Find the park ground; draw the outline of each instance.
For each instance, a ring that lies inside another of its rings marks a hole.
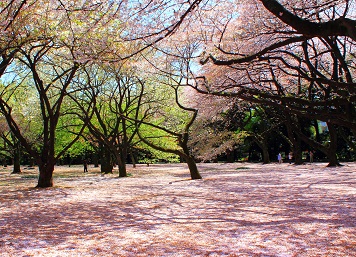
[[[316,163],[297,166],[286,163],[264,165],[255,163],[211,164],[198,164],[203,180],[191,180],[186,164],[168,164],[140,165],[136,168],[128,167],[129,177],[119,179],[117,174],[101,175],[97,168],[89,166],[89,173],[83,174],[81,166],[55,167],[54,188],[40,189],[34,188],[37,181],[37,170],[23,167],[23,174],[11,175],[11,167],[0,168],[0,257],[12,256],[133,256],[276,256],[328,256],[337,257],[356,256],[356,163],[344,163],[342,167],[326,168],[326,163]]]

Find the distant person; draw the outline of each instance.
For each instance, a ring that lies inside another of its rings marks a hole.
[[[83,162],[84,168],[84,173],[88,172],[87,166],[88,164],[87,165],[87,161],[86,158]]]
[[[282,163],[282,157],[280,152],[277,157],[279,164]]]
[[[313,163],[313,155],[314,155],[313,151],[310,151],[309,153],[310,163]]]
[[[293,158],[292,152],[289,152],[288,158],[289,160],[289,164],[293,163],[292,162],[292,158]]]

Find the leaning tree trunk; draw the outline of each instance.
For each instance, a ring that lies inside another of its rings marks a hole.
[[[186,154],[180,157],[184,158],[188,166],[190,172],[191,178],[192,179],[202,179],[202,177],[199,172],[195,161],[193,157]]]
[[[39,176],[37,188],[42,188],[53,187],[53,179],[54,163],[44,163],[39,165]]]

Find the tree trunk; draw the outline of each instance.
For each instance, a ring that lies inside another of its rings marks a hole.
[[[262,148],[262,154],[263,160],[263,164],[267,164],[270,163],[270,159],[268,150],[267,146],[264,145]]]
[[[300,128],[298,119],[296,116],[292,116],[290,113],[286,113],[285,115],[287,119],[287,121],[285,124],[287,129],[288,137],[292,145],[291,146],[293,150],[294,164],[297,165],[301,165],[304,163],[303,160],[301,145],[301,139],[299,135],[295,133],[294,134],[293,125],[294,127],[298,126],[298,130]]]
[[[337,153],[336,154],[337,148],[337,132],[336,128],[333,124],[327,123],[330,137],[330,144],[327,151],[326,152],[327,158],[328,156],[329,163],[327,166],[327,167],[331,167],[340,166],[340,163],[338,162]]]
[[[183,155],[185,156],[182,156],[185,160],[188,166],[190,172],[191,178],[192,179],[202,179],[202,178],[199,172],[195,161],[194,158],[188,155]]]
[[[131,146],[130,148],[129,152],[130,150],[130,155],[133,166],[133,168],[136,168],[136,162],[135,157],[133,153]]]
[[[229,163],[233,163],[235,161],[234,150],[230,151],[232,150],[228,149],[226,150],[226,154],[227,162]]]
[[[119,177],[127,177],[126,165],[126,161],[122,160],[124,158],[120,156],[118,159],[118,165],[119,173]]]
[[[327,166],[328,167],[332,167],[341,166],[339,162],[338,161],[337,154],[336,156],[336,151],[332,150],[328,151],[327,150],[327,155],[329,162]]]
[[[37,188],[43,188],[52,187],[53,185],[53,179],[54,163],[52,164],[46,163],[39,166],[39,176]]]
[[[262,158],[263,164],[267,164],[270,163],[270,158],[268,150],[268,147],[265,138],[264,138],[261,136],[256,135],[252,135],[252,139],[257,145],[261,150],[262,152]],[[250,155],[249,158],[250,160]]]
[[[101,150],[101,173],[107,174],[112,173],[113,168],[113,164],[111,156],[111,153],[109,149],[104,146],[103,146]]]
[[[270,163],[270,157],[269,155],[267,143],[265,141],[267,140],[263,139],[259,140],[260,139],[255,137],[255,141],[258,146],[259,146],[262,151],[263,164],[267,164]]]
[[[295,161],[295,164],[297,165],[301,165],[305,162],[303,162],[303,157],[301,147],[301,142],[300,138],[297,138],[294,143],[294,149],[293,153]]]
[[[14,153],[13,160],[14,164],[12,173],[15,174],[21,173],[20,162],[20,151],[19,147],[17,147],[14,149]]]
[[[103,162],[105,163],[101,163],[101,173],[108,174],[113,173],[113,164],[112,164],[109,162]]]

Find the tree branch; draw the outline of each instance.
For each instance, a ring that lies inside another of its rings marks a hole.
[[[332,20],[326,22],[322,22],[318,23],[303,19],[287,10],[276,0],[260,0],[263,4],[266,9],[283,22],[291,27],[296,30],[296,32],[308,37],[318,37],[341,36],[345,36],[349,37],[356,42],[356,21],[348,18],[342,17]]]

